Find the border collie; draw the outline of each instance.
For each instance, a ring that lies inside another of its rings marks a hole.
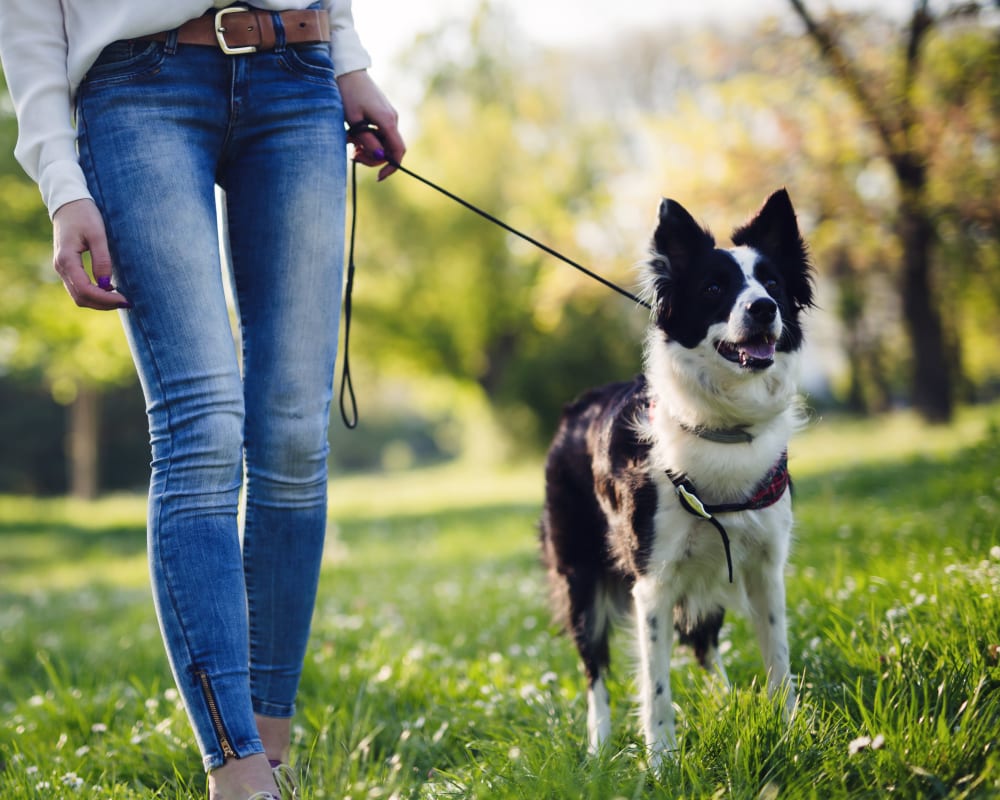
[[[588,749],[596,754],[611,734],[610,710],[605,678],[609,665],[609,631],[617,612],[634,612],[641,724],[652,767],[676,746],[669,671],[674,627],[705,669],[717,669],[728,684],[717,647],[725,608],[743,607],[753,622],[765,662],[769,693],[782,695],[789,715],[796,701],[789,663],[783,573],[790,545],[793,517],[785,448],[800,419],[796,393],[796,367],[804,338],[799,314],[813,304],[811,268],[789,196],[783,188],[771,195],[753,218],[733,232],[734,248],[721,248],[678,202],[663,199],[643,280],[652,310],[645,351],[644,373],[631,381],[590,390],[565,408],[546,462],[546,496],[541,525],[541,543],[558,616],[576,643],[588,681]]]

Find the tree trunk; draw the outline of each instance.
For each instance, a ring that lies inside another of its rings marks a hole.
[[[914,104],[914,87],[921,60],[921,46],[929,31],[940,20],[929,11],[928,0],[916,0],[904,40],[905,57],[900,86],[896,93],[880,97],[869,80],[839,43],[832,29],[813,18],[802,0],[789,0],[834,74],[853,97],[879,137],[884,154],[892,164],[900,189],[901,197],[898,213],[898,233],[903,253],[899,287],[903,308],[904,322],[912,354],[911,402],[927,422],[944,423],[951,419],[953,411],[953,373],[950,367],[940,309],[936,303],[931,278],[932,249],[936,236],[935,220],[927,209],[927,169],[929,149],[918,145],[921,122]],[[945,16],[973,12],[979,8],[977,3],[951,8]]]
[[[67,456],[68,482],[71,495],[79,499],[90,500],[97,497],[99,485],[99,462],[98,453],[100,396],[93,387],[81,386],[75,399],[68,409]]]
[[[912,360],[912,402],[922,417],[930,423],[945,423],[951,420],[953,412],[953,371],[949,361],[942,322],[931,277],[932,249],[935,243],[936,225],[927,211],[924,201],[926,182],[925,170],[908,159],[893,160],[903,192],[899,210],[898,233],[902,248],[902,268],[900,278],[900,290],[905,326],[911,346]]]

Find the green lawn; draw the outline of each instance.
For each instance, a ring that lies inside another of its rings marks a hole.
[[[643,772],[625,636],[615,642],[613,748],[596,760],[585,756],[585,693],[573,646],[550,625],[536,547],[536,523],[542,492],[540,465],[480,475],[473,465],[334,481],[331,533],[295,732],[306,798],[593,798],[712,797],[729,798],[1000,797],[1000,407],[967,412],[951,428],[926,430],[905,415],[862,423],[819,419],[792,444],[798,528],[788,583],[793,667],[800,676],[801,708],[787,727],[760,687],[763,676],[757,647],[743,619],[732,615],[725,629],[732,694],[723,694],[679,651],[673,676],[681,753],[661,777]],[[184,798],[205,796],[199,757],[165,665],[145,573],[144,499],[124,495],[92,503],[0,497],[0,798]]]

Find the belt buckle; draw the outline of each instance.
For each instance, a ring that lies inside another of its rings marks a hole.
[[[251,54],[257,52],[257,46],[230,47],[225,38],[226,29],[223,23],[223,18],[226,14],[247,12],[248,8],[240,6],[231,6],[217,10],[214,20],[215,33],[219,46],[223,53],[228,55]]]

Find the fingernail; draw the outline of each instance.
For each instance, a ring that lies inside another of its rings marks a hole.
[[[378,148],[373,151],[374,158],[381,160],[385,158],[385,153],[382,148]]]
[[[97,280],[97,285],[102,289],[107,291],[111,289],[111,276],[100,276]]]
[[[120,309],[129,310],[133,308],[133,306],[129,301],[125,301],[117,306]]]

